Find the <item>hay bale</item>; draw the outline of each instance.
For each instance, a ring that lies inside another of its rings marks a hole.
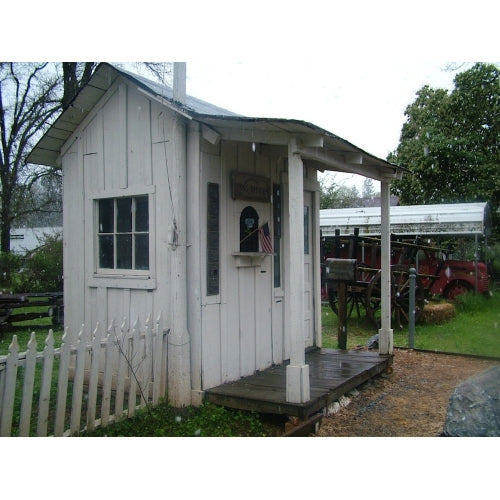
[[[424,324],[439,324],[447,322],[455,316],[455,306],[450,303],[433,303],[431,304],[426,304],[423,309],[420,319],[420,322]]]

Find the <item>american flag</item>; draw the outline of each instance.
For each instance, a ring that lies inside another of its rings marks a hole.
[[[268,224],[266,221],[266,223],[262,225],[259,229],[259,233],[261,242],[261,245],[263,252],[268,253],[273,253],[273,247]]]

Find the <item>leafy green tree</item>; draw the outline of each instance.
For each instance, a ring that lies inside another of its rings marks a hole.
[[[497,235],[500,235],[500,227],[497,211],[500,205],[500,159],[499,155],[500,135],[500,71],[494,64],[477,63],[471,68],[455,76],[454,88],[450,93],[443,89],[435,89],[425,86],[417,92],[415,101],[408,106],[405,112],[407,119],[402,128],[400,143],[396,151],[389,155],[388,160],[408,168],[412,172],[393,184],[393,193],[398,196],[402,204],[416,204],[485,201],[489,202]]]
[[[329,179],[326,177],[320,180],[320,185],[321,189],[320,196],[320,209],[347,208],[357,206],[359,198],[359,193],[356,186],[347,187],[347,186],[335,183],[335,178]]]
[[[50,292],[55,291],[59,292],[63,290],[63,243],[61,235],[46,235],[40,239],[40,245],[35,249],[26,254],[23,259],[23,267],[16,278],[16,288],[22,292]]]

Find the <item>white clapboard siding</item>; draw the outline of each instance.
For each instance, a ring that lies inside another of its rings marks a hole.
[[[156,404],[166,396],[168,355],[166,335],[160,314],[155,324],[148,318],[143,324],[137,319],[131,329],[125,320],[119,328],[114,320],[105,335],[98,323],[93,331],[88,331],[84,325],[76,336],[66,328],[61,346],[55,350],[53,331],[49,331],[43,351],[38,353],[35,333],[31,335],[26,352],[20,353],[17,337],[13,336],[8,355],[0,357],[0,436],[33,436],[36,422],[36,436],[71,436],[116,422],[125,416],[132,417],[138,408]],[[40,388],[38,400],[33,397],[38,379]],[[52,381],[57,379],[57,387],[52,387]]]

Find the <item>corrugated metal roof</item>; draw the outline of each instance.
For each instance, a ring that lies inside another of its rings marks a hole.
[[[476,235],[487,236],[490,231],[490,219],[488,203],[458,203],[454,204],[397,206],[390,207],[390,213],[391,233],[399,235],[419,235],[423,236],[432,235]],[[339,229],[341,235],[353,234],[355,228],[359,228],[360,235],[380,235],[381,208],[375,207],[363,208],[332,209],[320,210],[320,225],[323,236],[335,236],[335,229]]]
[[[235,140],[246,140],[250,137],[259,143],[287,145],[291,135],[296,135],[302,138],[321,138],[322,147],[304,148],[301,152],[303,158],[315,164],[319,170],[336,170],[356,173],[377,179],[396,176],[405,169],[378,158],[366,152],[332,133],[305,121],[289,119],[261,118],[245,117],[191,96],[186,96],[186,105],[174,101],[172,88],[106,63],[101,63],[88,83],[79,93],[69,107],[65,110],[48,130],[29,155],[28,161],[32,163],[56,166],[62,147],[99,100],[119,77],[123,77],[150,95],[161,99],[171,107],[180,113],[204,124],[223,137]]]
[[[187,112],[202,114],[221,116],[241,116],[236,113],[212,104],[192,96],[186,95],[186,104],[184,105],[175,102],[173,98],[173,89],[166,85],[114,66],[111,66],[120,74],[137,84],[140,84],[143,89],[176,104],[179,108]]]

